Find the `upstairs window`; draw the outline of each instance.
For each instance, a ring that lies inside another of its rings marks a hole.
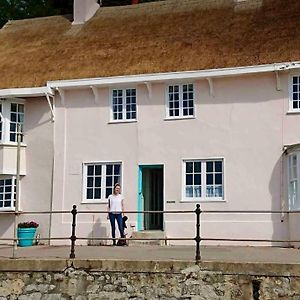
[[[13,143],[17,142],[17,136],[18,130],[23,133],[24,127],[24,108],[25,110],[24,104],[19,102],[19,100],[6,100],[0,102],[0,139],[2,143]],[[21,133],[21,142],[23,142],[23,135]]]
[[[291,88],[290,97],[290,105],[289,110],[291,111],[295,111],[300,112],[300,76],[292,76]]]
[[[167,112],[167,117],[170,118],[176,118],[189,117],[194,116],[194,89],[193,84],[182,84],[180,85],[172,85],[168,86]]]
[[[217,160],[211,159],[213,160],[194,160],[184,161],[184,184],[183,188],[184,192],[184,198],[187,200],[223,200],[224,196],[224,177],[223,160],[215,159]]]
[[[18,125],[20,131],[23,132],[24,118],[24,104],[16,103],[11,103],[10,114],[10,141],[13,142],[17,142]],[[21,135],[21,142],[23,142],[23,135]]]
[[[136,89],[130,88],[126,89],[116,89],[112,90],[112,120],[115,121],[125,121],[136,120],[137,116],[136,94]]]
[[[84,199],[86,201],[92,202],[99,201],[103,201],[108,198],[108,197],[113,191],[113,187],[116,183],[120,183],[121,175],[121,163],[89,163],[84,165],[84,180],[85,178],[84,187],[85,192]]]

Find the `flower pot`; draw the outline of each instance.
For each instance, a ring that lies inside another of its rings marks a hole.
[[[19,241],[18,246],[22,247],[26,247],[31,246],[33,245],[33,241],[35,237],[36,232],[36,228],[18,228],[17,232],[18,238]]]

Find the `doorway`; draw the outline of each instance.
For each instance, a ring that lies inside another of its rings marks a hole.
[[[163,190],[164,176],[163,177],[164,172],[163,165],[148,165],[144,166],[139,166],[139,184],[138,211],[162,211],[164,208]],[[163,213],[148,213],[142,214],[141,212],[138,216],[138,230],[163,230]]]

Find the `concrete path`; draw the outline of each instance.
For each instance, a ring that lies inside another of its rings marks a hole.
[[[75,253],[77,259],[121,260],[142,261],[193,261],[195,258],[195,246],[135,246],[123,247],[101,246],[76,246]],[[261,263],[296,264],[300,264],[300,249],[273,247],[260,247],[218,246],[201,246],[201,257],[203,262],[238,262]],[[70,252],[70,246],[34,246],[30,247],[19,247],[15,252],[15,258],[34,259],[68,259]],[[0,246],[0,259],[9,259],[13,257],[13,248],[10,246]]]

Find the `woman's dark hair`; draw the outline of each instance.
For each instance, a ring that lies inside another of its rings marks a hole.
[[[115,191],[116,187],[120,187],[121,189],[121,187],[120,183],[115,183],[114,186],[113,190],[113,194],[115,194]]]

